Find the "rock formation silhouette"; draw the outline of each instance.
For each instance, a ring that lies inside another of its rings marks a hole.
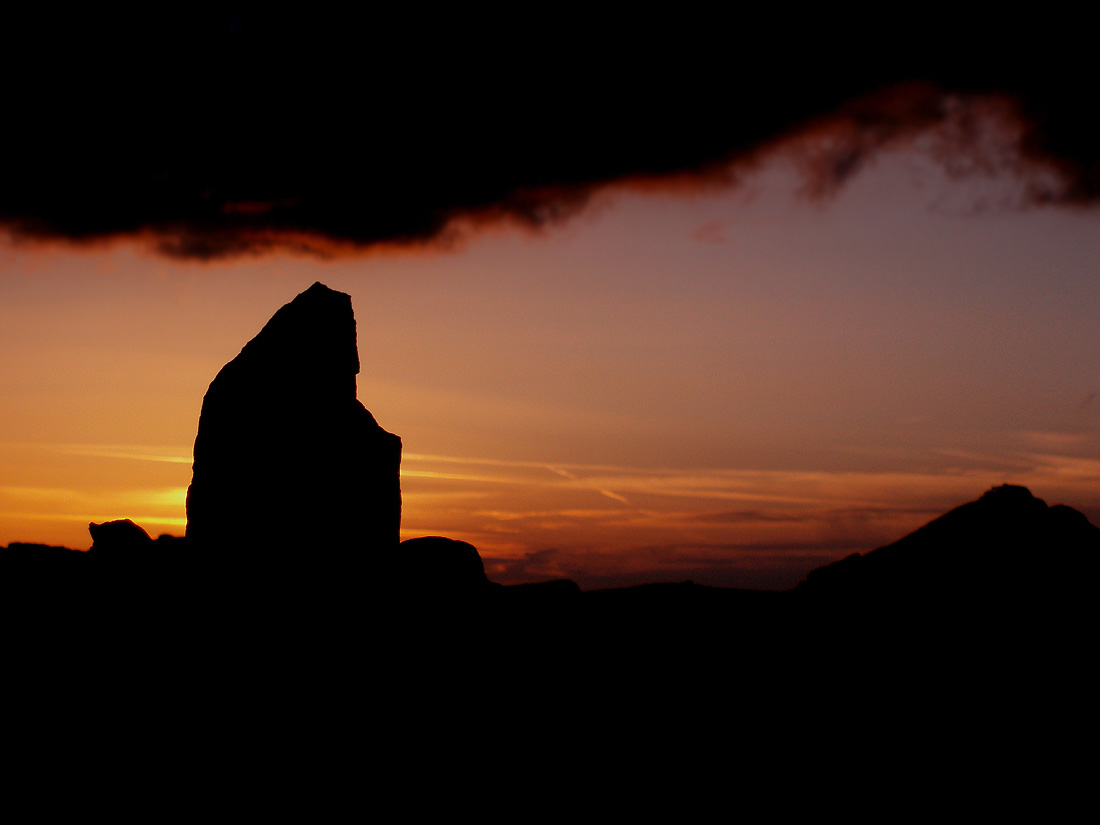
[[[154,541],[146,530],[129,519],[122,519],[101,523],[89,523],[89,530],[93,543],[89,551],[97,557],[108,555],[129,557],[149,553]]]
[[[492,586],[485,573],[484,564],[476,548],[467,542],[436,536],[429,536],[405,540],[401,545],[394,572],[399,582],[442,595],[467,594],[474,597],[482,595],[487,587]]]
[[[400,438],[384,430],[356,397],[356,378],[360,367],[351,297],[316,283],[278,311],[253,340],[215,376],[204,398],[194,450],[193,478],[187,494],[187,537],[190,553],[216,557],[221,564],[274,565],[304,561],[340,576],[331,566],[361,565],[369,556],[378,560],[391,557],[399,543],[400,507]]]

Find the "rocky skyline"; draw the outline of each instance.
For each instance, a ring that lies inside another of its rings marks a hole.
[[[263,592],[292,590],[308,600],[334,598],[352,605],[359,599],[460,599],[499,606],[501,597],[474,545],[444,537],[422,537],[401,542],[400,438],[383,430],[355,395],[360,363],[351,297],[316,282],[280,309],[209,384],[199,422],[185,538],[161,535],[156,541],[128,517],[88,526],[94,543],[86,555],[62,548],[17,544],[2,551],[9,588],[19,589],[22,575],[30,584],[49,585],[49,580],[100,582],[105,570],[137,591],[157,587],[181,592],[228,587],[236,600],[268,599]],[[1086,605],[1100,560],[1100,530],[1082,514],[1064,505],[1049,506],[1021,486],[1000,485],[891,544],[811,571],[797,589],[786,592],[834,613],[872,604],[879,613],[917,610],[930,599],[942,610],[989,610],[993,604],[1010,613],[1034,602]],[[634,608],[662,609],[666,601],[726,599],[725,610],[745,607],[748,592],[730,590],[724,595],[702,595],[707,588],[656,591],[645,587],[674,583],[659,579],[633,591]],[[575,582],[561,580],[514,587],[512,601],[571,605],[582,592]]]
[[[694,16],[575,26],[564,20],[498,38],[460,21],[430,35],[418,21],[397,29],[373,15],[200,11],[134,17],[80,12],[45,19],[28,10],[12,18],[10,157],[0,189],[0,541],[88,547],[86,525],[128,514],[154,534],[183,532],[200,403],[211,381],[281,304],[316,280],[355,297],[362,359],[361,394],[377,420],[404,439],[403,538],[441,533],[478,546],[497,581],[570,578],[592,588],[674,578],[735,587],[791,588],[813,568],[889,542],[986,489],[1009,482],[1100,519],[1100,359],[1095,114],[1079,104],[1094,86],[1082,32],[1050,13],[1035,21],[973,13],[916,16],[879,44],[833,17],[793,29],[782,10],[723,26],[701,26]]]

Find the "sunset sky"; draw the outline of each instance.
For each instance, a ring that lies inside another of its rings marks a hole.
[[[292,203],[272,185],[254,198],[246,185],[218,201],[225,225],[176,216],[159,225],[124,222],[78,231],[62,216],[0,203],[0,217],[11,233],[0,252],[0,545],[21,541],[89,547],[88,522],[131,517],[151,533],[183,534],[192,449],[203,394],[214,376],[280,307],[317,280],[351,295],[358,325],[360,399],[383,427],[402,437],[403,538],[442,534],[477,545],[491,580],[510,583],[568,576],[585,587],[678,580],[744,587],[788,588],[820,564],[887,543],[998,483],[1022,483],[1050,503],[1068,503],[1100,524],[1100,212],[1089,195],[1067,196],[1066,169],[1031,155],[1015,109],[1004,97],[936,95],[943,116],[912,127],[861,131],[859,117],[828,118],[683,171],[590,175],[579,191],[535,175],[536,207],[480,192],[467,203],[440,206],[440,225],[351,237],[317,209],[319,225],[252,224]],[[874,111],[912,111],[926,104],[920,92],[892,96]]]

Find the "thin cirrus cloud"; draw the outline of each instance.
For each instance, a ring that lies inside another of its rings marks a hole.
[[[564,465],[568,478],[541,464],[434,456],[409,456],[412,467],[451,467],[448,478],[414,471],[405,488],[405,536],[426,535],[442,530],[477,545],[494,580],[515,582],[539,578],[572,578],[588,588],[657,580],[689,579],[727,586],[791,587],[814,567],[852,552],[864,552],[894,540],[948,510],[974,498],[974,491],[1005,483],[1018,483],[1044,492],[1050,503],[1086,499],[1100,479],[1100,463],[1072,456],[1023,450],[1008,461],[1002,456],[942,454],[936,467],[898,471],[801,471],[652,468]],[[618,506],[606,507],[605,489],[624,499]],[[500,467],[505,484],[484,468]],[[730,529],[736,524],[738,540],[731,542]]]
[[[104,458],[134,461],[146,461],[173,464],[193,464],[193,458],[171,448],[143,445],[91,445],[70,444],[66,445],[41,445],[41,448],[74,456],[93,458]]]

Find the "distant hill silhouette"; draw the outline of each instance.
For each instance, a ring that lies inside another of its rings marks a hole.
[[[857,554],[811,572],[799,588],[800,594],[819,600],[874,602],[884,606],[907,606],[932,600],[942,605],[958,606],[972,603],[1023,604],[1038,601],[1062,601],[1079,596],[1083,587],[1091,591],[1100,567],[1100,529],[1088,522],[1084,514],[1064,505],[1049,506],[1022,486],[1004,485],[991,489],[977,500],[956,508],[896,542],[863,555]]]
[[[60,547],[15,543],[0,551],[0,583],[6,608],[34,601],[59,615],[91,610],[109,601],[119,611],[138,593],[154,613],[168,614],[197,597],[213,610],[231,614],[253,611],[327,614],[368,610],[453,608],[461,603],[465,619],[494,622],[521,615],[544,633],[577,632],[588,622],[620,624],[639,640],[686,631],[707,638],[750,626],[761,640],[789,634],[804,637],[836,632],[845,622],[873,620],[880,628],[903,624],[943,632],[946,624],[995,614],[1001,620],[1049,622],[1072,613],[1076,620],[1093,621],[1095,577],[1100,567],[1100,530],[1077,511],[1062,505],[1048,506],[1025,488],[1005,485],[953,510],[894,543],[811,571],[799,587],[783,592],[742,590],[683,583],[663,583],[585,592],[568,580],[506,586],[489,581],[477,550],[470,544],[436,536],[406,540],[385,562],[358,568],[359,580],[346,581],[347,568],[333,567],[325,547],[311,544],[265,568],[263,544],[250,542],[251,568],[228,567],[217,558],[192,552],[191,540],[164,535],[155,540],[129,519],[89,526],[95,542],[87,554]],[[242,568],[268,588],[258,593],[240,575]]]

